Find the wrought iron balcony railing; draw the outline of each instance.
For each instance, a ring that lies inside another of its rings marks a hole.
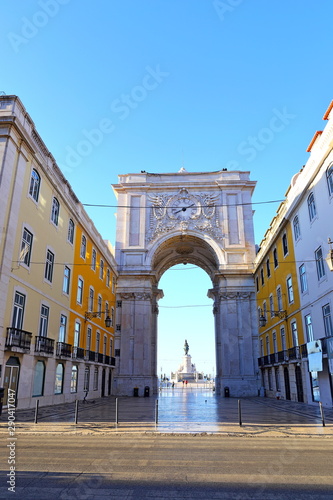
[[[56,347],[56,356],[61,356],[70,358],[72,353],[72,346],[73,345],[62,342],[57,342]]]
[[[31,341],[32,337],[32,333],[19,329],[11,327],[7,327],[7,332],[5,344],[6,348],[17,347],[26,350],[30,350]]]
[[[40,353],[53,354],[54,352],[54,339],[42,336],[36,336],[35,339],[35,352]]]

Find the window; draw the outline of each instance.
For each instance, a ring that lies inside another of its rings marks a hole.
[[[94,248],[92,251],[92,258],[91,267],[95,272],[96,268],[96,262],[97,258],[96,255],[96,251]]]
[[[277,339],[276,332],[273,332],[273,345],[274,353],[277,353],[278,352]]]
[[[286,256],[288,253],[288,247],[287,236],[285,233],[282,238],[283,255]]]
[[[273,297],[274,296],[270,295],[269,300],[270,306],[269,304],[270,310],[270,315],[272,319],[275,316],[274,311],[274,304]]]
[[[69,219],[68,230],[68,234],[67,238],[70,243],[73,244],[74,240],[74,227],[75,229],[74,223],[72,219]]]
[[[268,369],[268,382],[269,390],[273,390],[272,377],[272,369],[270,369],[272,368]]]
[[[115,277],[112,277],[112,293],[115,293],[116,281]]]
[[[100,279],[102,279],[103,281],[104,275],[104,262],[101,258],[100,263],[100,271],[99,275]]]
[[[46,261],[45,269],[45,273],[44,275],[45,279],[51,283],[52,281],[53,274],[54,258],[54,253],[49,250],[47,250]]]
[[[64,343],[66,338],[67,319],[67,318],[65,315],[61,314],[60,319],[60,323],[59,332],[58,341]]]
[[[315,252],[315,256],[317,272],[318,280],[322,279],[325,275],[325,271],[323,258],[322,249],[320,246]]]
[[[331,314],[330,308],[330,304],[325,304],[322,309],[323,313],[323,317],[325,332],[326,337],[328,337],[333,336],[333,328]]]
[[[22,294],[18,292],[15,292],[14,304],[12,322],[12,327],[18,329],[22,329],[23,323],[24,312],[25,304],[25,295]]]
[[[258,293],[259,289],[259,279],[257,275],[256,280],[256,290]]]
[[[297,242],[301,235],[300,228],[299,220],[298,216],[295,216],[293,220],[294,234],[295,242],[296,240]]]
[[[29,267],[30,265],[32,246],[33,236],[31,232],[30,232],[25,228],[24,227],[21,245],[20,255],[19,259],[20,263],[24,264]]]
[[[111,309],[111,326],[115,325],[114,324],[114,320],[115,312],[113,306]]]
[[[80,335],[81,325],[79,321],[77,321],[75,322],[74,339],[74,347],[79,347],[80,341]]]
[[[310,372],[311,382],[312,394],[312,398],[314,402],[319,402],[320,400],[320,392],[318,378],[318,372],[312,371],[314,372]]]
[[[291,323],[291,329],[292,335],[293,347],[298,346],[298,338],[297,325],[295,321]]]
[[[312,323],[311,315],[309,314],[305,316],[305,327],[307,342],[310,342],[314,340],[313,330]]]
[[[99,353],[100,343],[100,334],[98,331],[96,334],[96,353]]]
[[[263,304],[263,315],[265,319],[266,321],[267,319],[267,308],[266,301],[264,301]]]
[[[91,287],[90,286],[89,293],[89,298],[88,307],[88,311],[93,312],[94,304],[94,289]]]
[[[94,377],[93,386],[93,390],[98,390],[98,367],[95,367],[94,370]]]
[[[310,221],[311,221],[315,218],[316,214],[316,209],[314,197],[313,193],[310,193],[307,200],[308,205],[309,215]]]
[[[281,342],[281,346],[283,351],[287,350],[286,349],[286,345],[285,328],[283,327],[282,326],[280,330]]]
[[[293,290],[292,279],[291,277],[288,277],[286,281],[287,285],[287,290],[289,304],[290,302],[291,304],[294,300]]]
[[[111,269],[107,268],[106,275],[106,286],[109,287],[110,287],[110,270]]]
[[[303,293],[305,293],[308,289],[306,272],[304,262],[299,268],[300,284],[302,294]]]
[[[77,303],[82,304],[83,294],[83,280],[80,278],[78,278],[77,298]]]
[[[114,355],[113,354],[113,341],[114,340],[110,339],[110,356]]]
[[[59,217],[60,205],[58,200],[54,197],[52,203],[51,220],[57,227],[58,225]]]
[[[83,390],[86,392],[90,391],[89,390],[89,384],[90,374],[90,370],[89,366],[87,366],[85,367],[84,378],[84,386]]]
[[[283,310],[282,297],[281,291],[281,287],[279,287],[281,286],[277,287],[277,297],[278,311],[282,311]]]
[[[103,355],[106,355],[107,341],[107,337],[108,336],[104,335],[103,342]]]
[[[83,234],[81,240],[80,256],[84,259],[86,258],[86,238]]]
[[[46,337],[47,337],[48,322],[49,314],[49,307],[48,307],[43,304],[41,306],[40,322],[39,329],[39,336]]]
[[[78,368],[75,364],[73,367],[72,365],[71,380],[71,393],[76,393],[77,391],[78,372]]]
[[[98,296],[98,316],[101,317],[102,307],[102,298],[99,294]]]
[[[62,363],[59,363],[56,368],[55,379],[55,384],[54,393],[57,394],[62,394],[63,390],[63,381],[64,367]]]
[[[263,339],[260,339],[260,350],[261,356],[264,356],[264,348]]]
[[[31,173],[31,176],[29,190],[29,195],[37,202],[38,202],[40,186],[40,177],[38,173],[34,168]]]
[[[63,292],[68,295],[69,294],[70,286],[70,274],[71,272],[69,267],[65,266],[64,270],[63,285]]]
[[[91,341],[92,331],[90,327],[88,327],[87,330],[87,337],[86,348],[89,352],[91,348]]]
[[[264,272],[262,268],[261,268],[260,272],[261,280],[261,285],[264,285]]]
[[[328,168],[326,172],[328,186],[329,194],[331,197],[333,194],[333,164],[331,164]]]
[[[266,337],[266,354],[269,355],[270,353],[270,342],[268,334]]]
[[[32,396],[42,396],[43,394],[44,385],[45,365],[43,361],[37,361],[35,368],[34,377]]]
[[[266,263],[267,277],[269,278],[271,274],[270,267],[270,262],[268,258],[266,261]]]
[[[278,267],[278,259],[277,250],[278,249],[274,248],[273,253],[274,266],[275,268]]]

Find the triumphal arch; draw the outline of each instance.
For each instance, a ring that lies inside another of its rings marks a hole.
[[[119,356],[114,383],[115,392],[120,395],[133,395],[135,388],[143,396],[145,387],[149,387],[151,393],[157,393],[157,344],[158,300],[163,297],[163,291],[158,288],[159,281],[164,272],[175,264],[188,263],[201,267],[211,277],[212,287],[207,294],[213,299],[212,313],[215,319],[216,371],[216,392],[223,395],[227,386],[231,396],[252,396],[258,394],[257,379],[257,318],[253,277],[253,263],[255,251],[251,198],[256,183],[250,180],[249,172],[227,171],[191,173],[182,168],[178,173],[153,174],[144,172],[119,176],[119,183],[112,186],[118,200],[116,241],[115,249],[118,272],[115,347]]]

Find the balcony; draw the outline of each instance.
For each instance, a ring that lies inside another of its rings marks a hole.
[[[65,357],[70,358],[72,353],[72,345],[65,343],[61,342],[57,342],[56,349],[56,356],[59,357]]]
[[[295,346],[293,347],[288,349],[288,351],[289,359],[292,360],[300,359],[301,358],[300,353],[300,346]]]
[[[115,366],[115,357],[110,356],[110,366],[116,367]]]
[[[85,350],[82,348],[76,346],[72,346],[72,358],[75,359],[82,359],[82,361],[85,357]]]
[[[25,350],[30,351],[31,340],[32,338],[32,333],[19,329],[11,327],[7,327],[7,333],[5,345],[7,349],[17,348]]]
[[[103,358],[103,354],[101,353],[96,353],[97,355],[97,360],[95,360],[99,363],[103,363],[104,362]]]
[[[85,351],[85,360],[89,361],[93,361],[94,363],[95,359],[95,353],[94,351],[86,350]]]
[[[54,353],[54,339],[42,336],[36,336],[35,339],[35,353],[40,353],[53,355]]]
[[[284,351],[279,351],[277,354],[278,362],[281,363],[287,362],[289,360],[288,353],[286,350],[282,350]]]

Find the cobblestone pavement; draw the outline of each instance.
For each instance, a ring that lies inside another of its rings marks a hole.
[[[324,427],[319,406],[295,402],[256,397],[239,399],[216,396],[212,390],[189,388],[164,389],[155,397],[109,397],[93,400],[79,401],[77,424],[75,424],[75,403],[70,403],[39,408],[37,422],[35,423],[35,409],[16,410],[17,431],[33,432],[130,432],[191,433],[263,434],[277,434],[318,435],[333,436],[333,408],[323,408],[325,425]],[[0,419],[0,430],[5,429],[8,416],[4,410]]]

